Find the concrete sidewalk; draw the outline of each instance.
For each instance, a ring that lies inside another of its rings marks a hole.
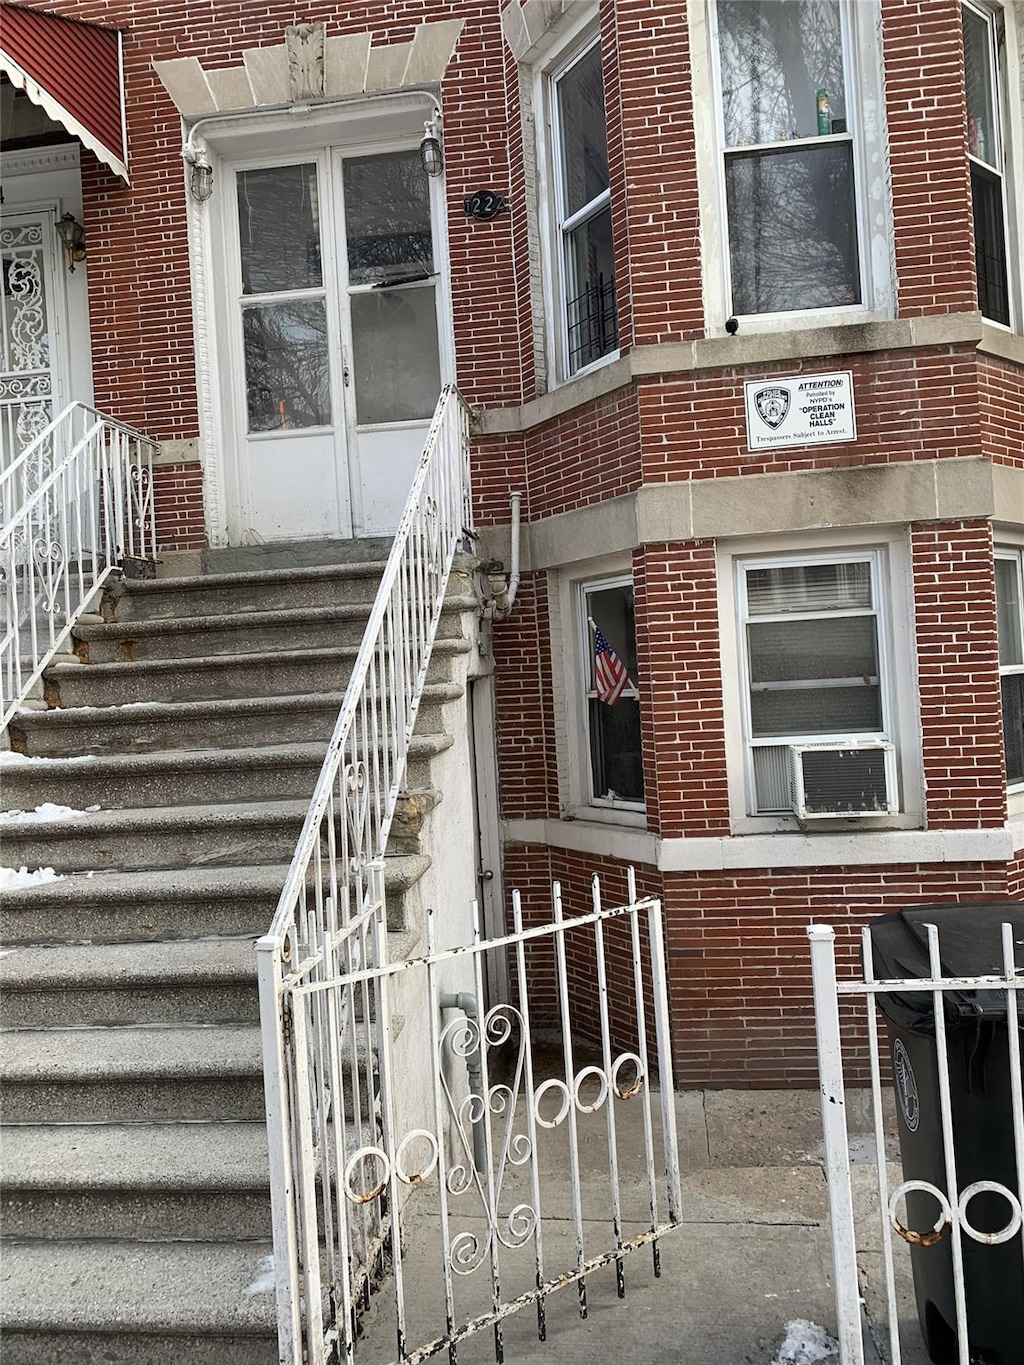
[[[814,1345],[815,1334],[795,1329],[786,1347],[787,1325],[801,1321],[836,1332],[826,1187],[821,1162],[820,1115],[817,1092],[698,1092],[678,1095],[676,1105],[682,1172],[682,1223],[661,1238],[662,1278],[654,1278],[651,1249],[643,1246],[625,1258],[626,1298],[617,1299],[613,1267],[602,1267],[587,1278],[588,1318],[581,1322],[576,1287],[570,1285],[547,1298],[547,1341],[538,1342],[536,1311],[531,1304],[503,1323],[505,1355],[511,1365],[594,1365],[621,1360],[641,1365],[773,1365],[834,1365],[839,1354]],[[425,1187],[411,1198],[403,1265],[409,1350],[444,1333],[441,1245],[432,1193]],[[576,1244],[566,1142],[561,1129],[541,1135],[540,1154],[545,1279],[572,1269]],[[581,1186],[585,1255],[596,1256],[612,1248],[606,1119],[602,1111],[579,1117]],[[866,1360],[878,1362],[871,1338],[887,1341],[874,1165],[855,1167],[859,1254],[865,1303]],[[648,1215],[640,1105],[615,1103],[624,1236],[643,1232]],[[362,1359],[373,1364],[394,1359],[396,1338],[390,1286],[384,1285],[365,1324]],[[928,1365],[916,1326],[908,1257],[898,1249],[898,1292],[904,1365]],[[490,1265],[485,1258],[473,1275],[456,1276],[457,1322],[488,1311],[490,1299]],[[451,1235],[463,1234],[466,1251],[484,1246],[487,1226],[473,1191],[451,1200]],[[532,1239],[523,1250],[501,1253],[501,1289],[504,1300],[533,1288],[535,1268]],[[873,1153],[862,1095],[851,1095],[851,1145],[855,1159]],[[481,1365],[495,1359],[493,1332],[487,1329],[459,1344],[459,1365]],[[502,1213],[531,1195],[521,1169],[510,1171],[501,1202]]]

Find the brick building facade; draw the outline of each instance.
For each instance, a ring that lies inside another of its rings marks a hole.
[[[789,0],[775,4],[713,0],[403,0],[392,3],[131,4],[126,0],[24,0],[34,10],[122,31],[130,185],[81,150],[81,208],[86,235],[91,388],[83,397],[163,442],[157,477],[158,536],[164,556],[269,533],[236,499],[223,377],[252,359],[227,336],[237,301],[216,292],[230,178],[317,162],[321,216],[324,186],[345,181],[347,222],[357,216],[345,148],[415,150],[439,100],[445,169],[434,225],[436,278],[442,378],[454,378],[477,414],[473,451],[476,519],[484,553],[508,560],[510,493],[523,494],[523,576],[512,617],[493,623],[494,695],[504,883],[539,912],[557,878],[571,910],[586,907],[595,870],[620,895],[627,865],[665,903],[678,1074],[683,1085],[814,1084],[806,923],[834,922],[848,961],[867,918],[908,903],[1024,896],[1024,350],[1021,287],[1024,5],[1008,0]],[[846,413],[816,413],[824,439],[763,441],[786,427],[770,405],[847,374]],[[30,158],[61,142],[53,128],[7,140],[8,210],[49,197]],[[290,88],[286,26],[324,24],[326,83],[307,99]],[[628,667],[630,684],[613,709],[596,696],[590,615]],[[212,197],[202,202],[180,154],[183,127],[213,174]],[[463,201],[480,189],[504,195],[508,207],[491,219],[468,215]]]

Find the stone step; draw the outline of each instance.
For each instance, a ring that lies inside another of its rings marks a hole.
[[[144,942],[175,937],[196,938],[205,935],[260,935],[268,929],[288,872],[286,863],[242,867],[200,867],[138,872],[100,872],[74,875],[3,894],[1,940],[5,945],[89,942]],[[404,896],[430,866],[429,856],[420,854],[385,858],[385,883],[389,927],[396,932],[405,927]]]
[[[237,698],[174,702],[135,703],[127,706],[65,707],[17,712],[10,728],[12,747],[32,757],[67,757],[113,753],[257,747],[272,737],[275,743],[330,738],[345,696],[340,690],[311,695]],[[452,682],[428,684],[421,701],[417,724],[425,734],[440,729],[442,706],[463,696],[463,689]]]
[[[0,962],[0,1025],[13,1029],[192,1024],[256,1023],[260,1016],[255,935],[233,939],[213,938],[121,943],[33,945],[6,948]],[[389,957],[397,961],[409,958],[420,938],[418,930],[389,932]],[[361,1018],[361,997],[357,997],[357,1018]]]
[[[269,745],[260,749],[216,749],[107,755],[25,762],[7,761],[2,766],[3,804],[9,809],[30,810],[59,793],[61,803],[79,809],[95,805],[108,809],[248,801],[277,798],[310,798],[326,752],[326,743],[314,744]]]
[[[263,1365],[277,1365],[276,1303],[267,1268],[272,1249],[269,1242],[121,1242],[11,1243],[5,1245],[1,1322],[4,1344],[4,1365],[39,1365],[42,1361],[79,1365]]]
[[[261,799],[175,806],[128,807],[106,810],[81,810],[49,820],[8,814],[0,818],[0,830],[6,866],[33,868],[51,867],[59,873],[93,870],[132,870],[200,866],[239,866],[291,861],[309,804],[308,799]],[[417,800],[402,805],[387,843],[393,854],[419,853],[419,829],[423,817],[433,804]],[[450,735],[436,738],[436,752],[452,743]]]
[[[267,1239],[271,1231],[266,1127],[264,1123],[226,1123],[31,1125],[7,1127],[3,1134],[4,1240],[118,1239],[144,1242],[186,1239],[214,1242]]]
[[[175,659],[99,664],[63,663],[52,665],[45,673],[46,693],[50,705],[99,707],[143,702],[266,697],[340,690],[346,685],[359,648],[354,645],[328,649],[269,651],[186,660]],[[436,641],[427,673],[427,682],[449,682],[451,656],[468,653],[472,647],[463,637]]]
[[[33,810],[59,793],[60,804],[79,809],[97,805],[109,809],[299,798],[310,801],[328,748],[325,742],[309,744],[274,744],[254,749],[230,748],[90,756],[72,759],[25,760],[7,759],[0,769],[3,803],[6,810]],[[409,745],[412,762],[422,765],[453,742],[446,733],[416,735]]]
[[[0,1104],[4,1123],[122,1123],[185,1120],[260,1122],[264,1117],[262,1058],[258,1025],[182,1026],[20,1030],[0,1031]]]
[[[140,581],[119,580],[108,589],[104,599],[104,615],[119,621],[168,618],[193,615],[201,616],[236,610],[244,612],[331,606],[341,603],[363,604],[367,611],[372,604],[385,566],[385,559],[367,559],[353,563],[215,573]]]
[[[202,574],[251,572],[280,569],[290,571],[320,566],[334,566],[374,561],[384,564],[392,548],[393,535],[383,535],[343,539],[308,539],[262,543],[255,545],[216,547],[203,550],[201,556]]]
[[[78,657],[90,663],[163,659],[201,658],[213,655],[245,653],[250,648],[260,651],[323,648],[359,644],[366,628],[367,607],[359,604],[336,605],[255,612],[238,610],[227,614],[86,624],[74,628]]]
[[[0,1024],[8,1028],[40,1028],[161,1023],[230,1023],[259,1021],[254,937],[118,944],[25,946],[7,950],[0,960]]]

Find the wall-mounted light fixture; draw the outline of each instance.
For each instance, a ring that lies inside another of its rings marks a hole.
[[[435,177],[442,174],[444,166],[442,149],[436,117],[432,117],[425,124],[425,133],[420,145],[420,157],[423,168],[428,176]]]
[[[70,212],[65,212],[59,221],[55,225],[55,230],[61,241],[67,253],[67,264],[70,273],[74,273],[76,263],[85,259],[86,255],[84,240],[84,228]]]
[[[194,201],[205,202],[210,198],[213,192],[213,184],[214,176],[212,167],[205,151],[187,143],[184,150],[184,155],[188,168],[189,189]]]

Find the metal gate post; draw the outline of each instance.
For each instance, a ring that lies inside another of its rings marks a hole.
[[[835,931],[828,925],[811,924],[806,931],[810,942],[813,992],[825,1158],[830,1215],[834,1283],[841,1365],[864,1365],[848,1140],[835,959]]]

